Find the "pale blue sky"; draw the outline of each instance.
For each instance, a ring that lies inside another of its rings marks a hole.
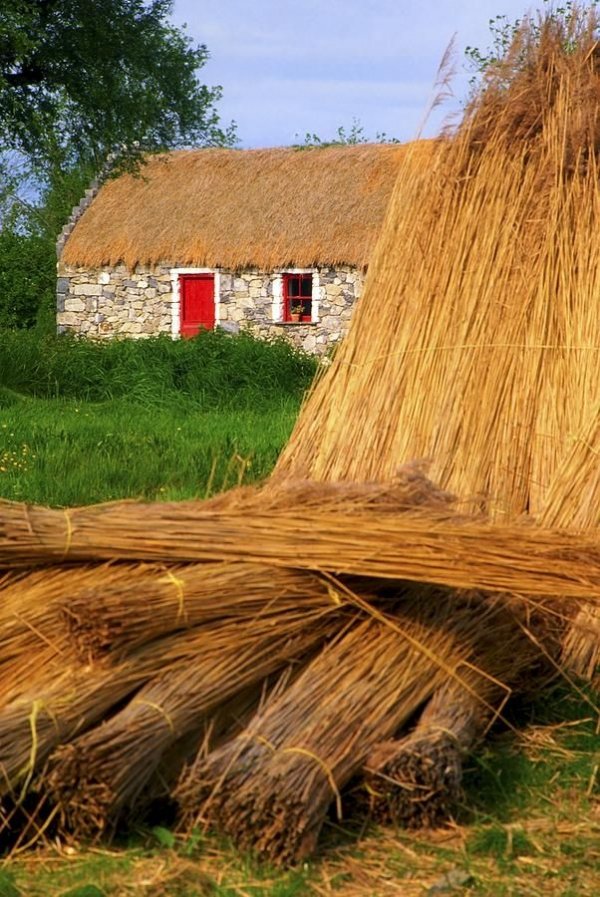
[[[173,19],[178,26],[187,23],[190,36],[207,45],[212,57],[200,74],[206,84],[222,84],[224,95],[219,107],[223,121],[236,120],[241,147],[287,145],[313,131],[323,138],[333,137],[340,124],[348,130],[356,117],[370,138],[378,131],[405,141],[414,138],[430,102],[439,62],[455,33],[456,40],[454,92],[457,98],[433,113],[425,133],[433,133],[466,93],[469,75],[464,65],[464,46],[472,45],[484,48],[490,44],[489,18],[505,13],[511,21],[523,15],[530,7],[526,0],[406,0],[298,0],[294,2],[266,0],[175,0]]]

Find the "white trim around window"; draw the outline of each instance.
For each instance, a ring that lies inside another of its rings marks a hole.
[[[273,321],[279,323],[283,322],[283,274],[312,274],[311,318],[311,323],[316,323],[319,319],[320,293],[320,278],[318,269],[314,268],[286,268],[273,274],[273,296],[272,309]]]
[[[220,322],[220,269],[213,268],[181,267],[170,269],[171,281],[171,311],[172,315],[171,326],[171,334],[173,339],[179,338],[181,326],[181,305],[179,276],[189,274],[214,274],[214,280],[215,326],[216,329]]]

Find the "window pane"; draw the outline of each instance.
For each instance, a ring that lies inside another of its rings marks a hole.
[[[290,277],[288,280],[288,296],[293,297],[297,297],[299,294],[299,285],[297,277]]]
[[[301,296],[310,298],[312,295],[312,275],[303,275],[301,282]]]

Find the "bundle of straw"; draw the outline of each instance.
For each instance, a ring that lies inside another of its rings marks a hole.
[[[64,601],[73,586],[73,574],[60,569],[47,571],[22,572],[4,577],[0,585],[0,706],[15,700],[35,688],[43,688],[45,683],[52,683],[54,678],[61,675],[74,659],[74,652],[67,631],[61,622],[57,606],[59,601]],[[81,569],[81,583],[87,583],[104,574],[97,566],[92,573],[89,569]]]
[[[364,792],[371,816],[380,822],[413,827],[432,827],[448,820],[461,797],[462,768],[464,757],[472,751],[501,712],[514,691],[522,692],[542,685],[556,675],[556,669],[545,661],[548,650],[553,645],[553,656],[557,655],[557,631],[553,631],[546,616],[507,598],[488,599],[487,604],[494,609],[492,628],[482,628],[469,663],[460,670],[460,679],[448,677],[429,700],[413,730],[400,738],[376,744],[365,762]]]
[[[526,21],[502,64],[492,67],[455,135],[439,142],[427,180],[417,178],[410,165],[400,174],[352,328],[325,376],[318,381],[276,469],[279,475],[327,480],[388,480],[400,459],[430,458],[432,479],[498,521],[540,512],[566,450],[600,403],[597,362],[600,345],[600,326],[595,303],[600,277],[600,245],[591,236],[598,227],[600,204],[597,149],[600,145],[600,67],[597,49],[598,14],[574,12],[566,24],[550,14],[537,27]],[[568,494],[570,484],[563,480],[561,494]]]
[[[259,493],[252,504],[223,510],[200,503],[154,504],[143,505],[127,502],[70,511],[70,559],[75,560],[144,560],[161,562],[214,561],[248,562],[352,575],[433,583],[453,588],[511,592],[535,596],[583,598],[596,602],[600,597],[600,550],[597,534],[529,526],[522,523],[493,523],[483,516],[469,517],[426,507],[399,513],[382,513],[376,508],[325,502],[320,508],[304,505],[261,507]],[[43,549],[38,548],[37,558],[49,562],[56,551],[64,557],[65,515],[45,509],[37,509],[40,516],[49,515]],[[4,561],[22,562],[28,551],[35,551],[33,542],[19,542],[16,553],[4,546]]]
[[[58,744],[70,740],[108,715],[113,707],[117,706],[147,682],[159,676],[184,670],[201,655],[210,655],[215,663],[224,645],[236,645],[240,639],[239,623],[234,620],[226,620],[206,627],[199,627],[151,642],[117,664],[97,663],[83,668],[79,660],[60,675],[54,675],[43,688],[24,695],[0,709],[0,756],[2,767],[0,794],[15,793],[16,786],[25,780],[29,785],[35,772]],[[299,638],[314,639],[309,628],[304,633],[304,621],[339,613],[339,605],[331,602],[329,611],[321,609],[305,614],[298,610],[290,622],[290,627],[299,633]],[[264,627],[268,627],[272,639],[277,639],[279,630],[290,632],[277,614],[263,620]],[[255,647],[260,645],[263,636],[260,630],[254,638]],[[254,631],[250,628],[245,638],[252,642]]]
[[[124,808],[130,808],[140,795],[167,750],[201,723],[202,719],[249,686],[259,683],[287,663],[301,663],[306,654],[339,628],[339,608],[331,602],[328,608],[315,610],[274,608],[246,621],[243,628],[236,619],[213,623],[197,633],[196,640],[198,654],[168,671],[151,679],[122,710],[105,723],[57,751],[47,786],[59,808],[64,825],[79,836],[95,836],[113,828]]]
[[[542,523],[546,525],[563,525],[568,524],[581,530],[599,531],[600,518],[600,407],[593,412],[588,424],[567,451],[549,491],[541,517]],[[566,631],[563,644],[562,661],[566,668],[594,685],[596,689],[600,689],[600,607],[595,604],[585,604],[570,614],[572,620]],[[570,482],[570,488],[565,495],[563,485]]]
[[[397,609],[393,615],[357,624],[320,654],[288,690],[257,716],[240,736],[192,766],[175,793],[181,804],[184,827],[209,822],[234,838],[240,847],[257,849],[265,859],[277,863],[297,862],[313,850],[330,804],[334,799],[341,815],[340,791],[361,767],[373,744],[392,735],[438,687],[449,672],[460,678],[460,665],[472,655],[474,642],[484,626],[494,623],[496,612],[480,603],[478,612],[473,605],[458,607],[455,600],[441,595],[429,611],[416,600]]]
[[[249,625],[262,614],[280,613],[282,618],[298,609],[310,615],[313,611],[331,606],[332,601],[342,603],[332,585],[309,572],[249,563],[207,563],[170,566],[148,565],[137,567],[125,566],[125,576],[104,582],[101,576],[95,585],[75,589],[60,605],[70,633],[71,642],[81,656],[98,659],[109,653],[112,659],[121,657],[152,640],[178,630],[226,619]]]
[[[370,817],[379,823],[419,828],[435,828],[447,822],[452,816],[462,796],[462,765],[464,755],[471,751],[481,733],[482,706],[479,698],[454,688],[447,683],[436,691],[419,720],[414,730],[401,738],[377,743],[366,760],[364,788]]]

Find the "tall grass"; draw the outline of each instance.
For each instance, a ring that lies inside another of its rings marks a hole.
[[[239,482],[248,483],[265,478],[270,472],[291,430],[299,405],[291,400],[270,407],[231,409],[200,409],[193,402],[182,400],[171,405],[147,405],[122,398],[96,404],[74,400],[24,398],[0,410],[0,498],[57,506],[71,506],[124,498],[150,500],[200,498],[231,487]]]
[[[232,408],[265,406],[282,400],[299,399],[314,377],[317,362],[313,357],[297,350],[284,340],[262,341],[243,333],[234,337],[217,331],[202,333],[193,340],[175,341],[166,336],[142,341],[124,340],[92,341],[52,336],[40,337],[34,332],[16,332],[0,331],[0,387],[40,398],[71,398],[98,402],[121,397],[151,403],[184,398],[203,408]]]

